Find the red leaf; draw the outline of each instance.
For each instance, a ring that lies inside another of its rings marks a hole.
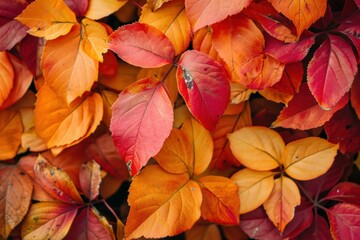
[[[344,183],[340,183],[333,187],[326,197],[321,200],[333,200],[356,205],[360,206],[360,185],[354,183],[348,182],[342,182]]]
[[[343,153],[357,153],[360,149],[360,120],[348,104],[347,106],[335,113],[333,117],[325,125],[325,130],[329,141],[333,143],[339,143],[340,145],[339,149]]]
[[[88,8],[89,0],[64,0],[64,1],[67,5],[76,15],[76,16],[80,17],[85,15],[87,8]]]
[[[36,76],[39,65],[39,64],[38,60],[39,56],[38,48],[42,41],[40,38],[29,35],[28,35],[21,41],[20,46],[20,54],[22,59],[25,63],[33,75],[34,76]]]
[[[272,56],[279,61],[283,63],[287,63],[298,62],[302,60],[307,54],[310,49],[310,47],[314,44],[315,40],[314,36],[303,36],[298,42],[290,43],[285,43],[274,38],[266,34],[265,35],[265,47],[264,51],[268,54]]]
[[[151,68],[160,67],[172,62],[174,60],[175,52],[174,48],[170,40],[159,30],[149,25],[141,23],[135,23],[127,25],[121,27],[112,33],[109,37],[109,49],[117,53],[120,58],[133,65],[146,68]]]
[[[101,181],[101,174],[100,165],[93,160],[92,160],[85,163],[83,164],[80,170],[79,176],[81,188],[83,192],[83,193],[90,201],[95,199],[99,194],[99,190]]]
[[[360,54],[360,38],[358,34],[360,31],[360,27],[358,23],[360,22],[360,12],[359,10],[354,12],[348,17],[349,13],[344,16],[348,16],[347,18],[343,20],[337,29],[343,33],[350,39],[357,50],[358,54]],[[347,2],[345,3],[350,2],[350,6],[352,1],[345,1]],[[353,9],[350,10],[353,11]]]
[[[302,84],[300,87],[299,93],[294,95],[293,99],[290,101],[288,106],[283,109],[277,119],[272,125],[275,127],[293,128],[296,129],[304,130],[318,127],[322,125],[332,117],[335,112],[344,107],[348,100],[348,94],[344,95],[337,105],[330,110],[325,110],[320,107],[314,98],[306,84]]]
[[[341,203],[332,207],[326,211],[329,219],[330,224],[330,228],[333,239],[338,240],[353,240],[358,239],[358,236],[360,236],[360,207],[353,205],[345,203]]]
[[[284,237],[282,238],[288,238],[292,239],[294,238],[310,226],[312,222],[313,218],[312,204],[311,203],[302,201],[301,205],[297,206],[295,209],[295,215],[292,221],[289,222],[287,226],[286,226],[282,236]]]
[[[178,88],[180,93],[183,97],[189,109],[195,118],[200,121],[205,128],[212,131],[216,126],[228,105],[230,94],[230,87],[227,75],[222,65],[217,62],[206,55],[196,50],[184,52],[179,60],[177,72]]]
[[[257,239],[266,240],[278,240],[282,239],[279,230],[275,227],[266,214],[265,210],[261,207],[258,208],[248,213],[244,214],[240,216],[240,226],[245,233],[249,235],[249,237]]]
[[[354,109],[356,113],[358,118],[360,119],[360,93],[359,95],[360,89],[360,71],[359,71],[355,78],[354,82],[351,89],[351,95],[350,97],[351,105]]]
[[[330,232],[329,227],[325,219],[319,215],[315,215],[311,224],[309,228],[305,229],[300,235],[298,235],[296,239],[300,240],[304,239],[319,240],[325,240],[332,239],[331,236]]]
[[[351,46],[343,39],[337,36],[329,35],[329,38],[325,40],[315,52],[313,57],[309,63],[308,68],[308,82],[310,90],[319,104],[325,109],[332,109],[341,99],[345,93],[349,91],[357,71],[357,62]]]
[[[194,32],[195,32],[203,27],[219,22],[223,20],[227,17],[238,13],[241,11],[251,3],[251,0],[238,0],[232,1],[210,0],[185,0],[186,13],[192,26]]]
[[[104,61],[99,63],[99,73],[107,77],[114,77],[116,74],[118,70],[118,61],[114,53],[110,51],[108,51],[103,55]]]
[[[173,120],[173,108],[165,86],[162,82],[158,82],[150,78],[145,78],[134,83],[121,92],[118,98],[112,106],[113,113],[110,126],[115,145],[120,155],[125,161],[132,175],[137,175],[142,167],[146,164],[148,160],[159,152],[165,140],[169,135],[172,128]]]

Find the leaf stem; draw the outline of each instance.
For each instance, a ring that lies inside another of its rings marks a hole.
[[[117,220],[121,220],[119,218],[111,207],[106,201],[107,200],[104,199],[100,200],[108,209],[115,218]]]

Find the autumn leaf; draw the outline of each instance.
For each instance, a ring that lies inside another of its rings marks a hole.
[[[109,49],[115,52],[123,60],[133,65],[146,68],[151,68],[160,67],[173,62],[175,55],[174,47],[169,39],[159,30],[152,26],[141,23],[134,23],[120,27],[109,36]]]
[[[203,218],[210,221],[222,224],[239,224],[239,207],[238,188],[234,183],[234,182],[227,178],[218,176],[206,176],[199,179],[201,185],[201,189],[203,197],[201,208],[201,213]]]
[[[160,8],[155,11],[152,10],[152,6],[149,2],[143,6],[139,22],[148,24],[158,29],[165,34],[172,43],[174,47],[175,51],[175,55],[178,55],[187,49],[189,45],[191,36],[191,29],[190,24],[185,12],[185,6],[183,0],[174,0],[163,4]]]
[[[87,55],[87,53],[83,51],[81,36],[81,28],[79,24],[76,24],[67,35],[57,38],[57,39],[46,42],[43,54],[41,60],[41,66],[45,79],[45,81],[58,96],[65,100],[68,105],[78,97],[82,96],[84,92],[89,91],[96,80],[98,76],[98,62]]]
[[[127,3],[127,0],[89,0],[87,11],[86,10],[85,16],[88,18],[95,20],[105,17],[115,12]]]
[[[312,203],[308,202],[309,201],[302,200],[300,205],[295,208],[295,215],[293,219],[289,222],[285,228],[283,233],[283,237],[291,238],[295,238],[296,237],[307,229],[308,229],[312,222],[314,217],[313,211],[313,207]]]
[[[98,61],[103,62],[103,58],[102,54],[106,53],[108,49],[107,39],[108,35],[105,28],[99,23],[89,19],[85,18],[82,20],[83,34],[81,42],[82,44],[82,50],[89,56],[94,59]]]
[[[45,190],[54,198],[67,203],[82,203],[83,201],[78,192],[75,186],[69,177],[66,172],[61,169],[51,165],[45,158],[39,155],[35,164],[34,169],[35,177],[37,181],[41,186]]]
[[[178,63],[177,73],[178,88],[180,93],[183,97],[190,111],[196,119],[200,121],[205,128],[209,130],[213,130],[224,112],[229,102],[230,90],[227,75],[222,65],[221,65],[206,55],[195,50],[191,50],[182,54]],[[207,86],[213,86],[210,88]]]
[[[185,232],[185,238],[186,240],[197,239],[205,239],[220,240],[222,239],[220,231],[217,225],[213,224],[195,224],[192,228]]]
[[[230,148],[235,157],[245,166],[252,169],[256,170],[263,171],[271,170],[279,166],[281,157],[285,148],[285,144],[281,137],[278,133],[273,130],[263,127],[245,127],[238,130],[233,133],[228,134],[228,138],[230,142]]]
[[[327,172],[333,163],[339,146],[331,143],[323,139],[316,137],[310,137],[291,142],[286,145],[282,159],[286,173],[293,178],[299,180],[308,180],[313,179]]]
[[[79,175],[80,183],[83,193],[90,201],[95,199],[99,194],[99,190],[101,181],[101,174],[100,165],[96,162],[94,160],[90,161],[87,161],[89,162],[83,164],[80,170]]]
[[[322,201],[327,200],[331,200],[340,201],[344,203],[347,203],[355,205],[360,206],[360,185],[350,182],[343,182],[334,186],[329,192],[326,197],[322,198]]]
[[[210,57],[219,62],[221,59],[213,45],[212,36],[213,32],[212,28],[208,27],[204,27],[195,32],[193,37],[192,42],[193,49],[201,52],[206,54]]]
[[[15,18],[16,19],[28,27],[29,27],[28,33],[34,36],[43,37],[47,40],[51,40],[68,33],[72,27],[76,22],[76,17],[75,15],[64,2],[63,0],[55,0],[50,2],[46,0],[36,0],[25,8],[20,15]]]
[[[282,177],[275,179],[275,184],[273,189],[268,199],[263,204],[265,210],[270,219],[273,223],[279,230],[281,232],[283,232],[287,224],[293,219],[296,205],[300,205],[301,196],[298,188],[295,182],[289,178],[284,176],[280,176]]]
[[[78,206],[71,204],[64,203],[58,202],[40,202],[32,205],[22,225],[21,232],[22,239],[26,240],[31,239],[63,239],[68,232],[74,220],[78,210]]]
[[[0,87],[1,85],[0,92],[0,108],[6,100],[11,91],[12,88],[14,84],[14,79],[15,75],[13,67],[10,60],[7,52],[3,51],[4,52],[0,52]]]
[[[187,173],[178,174],[174,175],[165,171],[160,167],[155,165],[151,165],[146,167],[136,178],[134,178],[129,190],[129,195],[128,202],[131,208],[125,228],[125,239],[131,239],[143,236],[147,238],[156,238],[175,235],[191,228],[200,216],[200,209],[202,198],[200,187],[197,183],[190,179]]]
[[[326,1],[318,0],[312,0],[308,1],[302,0],[298,1],[288,0],[279,1],[273,0],[269,0],[276,10],[277,10],[292,21],[296,28],[297,32],[297,36],[300,37],[301,33],[315,22],[321,17],[325,14],[327,3]]]
[[[242,11],[246,7],[250,4],[251,0],[240,1],[242,0],[230,1],[208,0],[195,1],[197,0],[185,0],[186,13],[192,26],[193,32],[195,32],[201,28],[221,21],[227,17],[238,13]]]
[[[332,109],[350,89],[355,75],[357,71],[357,62],[351,46],[346,41],[339,37],[334,35],[328,35],[328,39],[325,40],[315,52],[313,57],[309,63],[307,72],[308,78],[308,84],[311,92],[321,107],[325,109]]]
[[[0,165],[0,231],[0,238],[6,239],[9,237],[10,233],[22,220],[26,214],[30,205],[33,188],[33,185],[31,179],[21,167],[14,165]]]
[[[351,95],[350,97],[351,105],[354,109],[356,113],[358,118],[360,119],[360,95],[355,93],[360,92],[360,72],[358,72],[358,73],[355,77],[351,90]]]
[[[88,7],[88,0],[64,0],[64,1],[66,4],[76,15],[78,17],[84,16],[85,13]]]
[[[155,156],[160,150],[165,140],[169,135],[172,127],[173,117],[173,109],[166,89],[163,83],[154,80],[150,78],[146,78],[136,82],[121,92],[118,98],[112,107],[113,112],[110,127],[114,141],[120,155],[126,162],[132,175],[137,175],[141,169],[146,164],[150,157]]]
[[[271,193],[273,189],[274,185],[274,173],[269,171],[257,171],[245,168],[235,173],[231,178],[235,183],[238,187],[238,195],[240,200],[240,204],[239,213],[242,214],[249,212],[257,208],[263,204],[267,200]]]
[[[6,160],[12,158],[16,155],[18,149],[21,143],[21,136],[23,128],[19,112],[15,111],[12,108],[7,110],[1,110],[0,113],[0,160]]]
[[[57,96],[55,92],[45,84],[38,93],[38,96],[35,108],[35,127],[38,134],[41,138],[43,138],[49,148],[58,146],[62,146],[72,144],[87,137],[96,129],[102,118],[103,105],[101,97],[97,92],[89,96],[78,99],[69,106]]]

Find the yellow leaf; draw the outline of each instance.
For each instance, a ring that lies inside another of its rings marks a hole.
[[[29,27],[28,33],[34,36],[39,37],[45,37],[46,40],[54,39],[60,36],[68,33],[72,27],[76,22],[76,17],[69,7],[65,4],[63,0],[36,0],[27,6],[25,10],[18,16],[15,19],[19,21],[28,27]]]
[[[118,96],[118,94],[111,91],[106,90],[102,90],[104,91],[101,91],[101,97],[102,95],[104,109],[103,116],[103,121],[109,128],[112,115],[111,105],[117,100]]]
[[[69,34],[47,42],[44,49],[41,61],[41,65],[45,79],[45,82],[60,96],[69,104],[75,99],[80,96],[86,91],[90,90],[94,82],[97,81],[98,75],[98,61],[91,58],[84,52],[80,46],[81,42],[80,29],[80,25],[76,23]]]
[[[245,101],[248,100],[251,94],[257,92],[254,90],[248,89],[248,88],[241,84],[236,82],[231,82],[230,84],[231,96],[230,94],[231,103],[233,104],[237,104]]]
[[[280,135],[275,131],[265,127],[245,127],[233,133],[227,135],[230,142],[230,148],[235,157],[244,165],[247,167],[255,170],[264,171],[270,170],[279,167],[282,154],[285,148],[285,144]]]
[[[157,10],[165,3],[170,1],[172,0],[148,0],[147,3],[148,7],[151,8],[152,11],[156,11]]]
[[[272,192],[268,199],[264,203],[264,207],[269,218],[278,229],[283,232],[287,224],[293,219],[295,212],[295,206],[300,205],[301,199],[299,190],[295,182],[289,178],[282,176],[275,180],[275,184]]]
[[[49,148],[72,144],[83,139],[88,136],[94,131],[101,120],[103,115],[103,105],[101,97],[97,92],[87,97],[80,98],[73,102],[70,106],[58,97],[54,91],[45,84],[39,91],[35,109],[35,127],[38,134],[46,143]]]
[[[234,174],[231,178],[237,185],[239,189],[238,194],[240,201],[240,209],[239,213],[242,214],[249,212],[255,209],[260,206],[267,200],[271,193],[274,186],[274,177],[275,173],[268,171],[264,172],[256,171],[250,169],[244,168],[246,169],[241,170]]]
[[[0,160],[6,160],[15,157],[16,154],[21,142],[21,136],[23,129],[22,123],[21,121],[20,114],[16,111],[12,109],[8,109],[0,111]]]
[[[187,119],[191,117],[193,117],[192,116],[189,110],[185,104],[182,104],[174,109],[174,120],[173,127],[176,128],[180,128],[186,120]]]
[[[124,227],[125,227],[123,223],[118,219],[117,220],[116,235],[117,239],[123,239],[124,235]]]
[[[210,27],[206,26],[206,27],[200,29],[194,33],[194,36],[192,40],[192,44],[194,49],[204,53],[206,54],[215,60],[219,62],[223,61],[222,60],[218,54],[218,53],[214,47],[212,41],[212,30]]]
[[[186,173],[173,175],[163,170],[158,165],[149,165],[139,175],[134,178],[129,190],[128,202],[130,206],[130,211],[125,228],[125,239],[131,239],[138,238],[142,236],[149,238],[159,238],[167,236],[172,236],[178,234],[191,228],[200,217],[200,209],[202,198],[200,187],[197,183],[189,179],[189,175]]]
[[[2,51],[1,53],[0,51],[0,107],[1,107],[9,95],[14,83],[14,70],[6,51]]]
[[[139,21],[141,23],[146,23],[155,27],[164,33],[169,39],[172,43],[175,49],[175,54],[177,55],[184,51],[188,48],[190,42],[191,34],[191,29],[190,24],[185,12],[185,8],[184,1],[180,0],[174,0],[163,4],[160,8],[155,11],[152,10],[153,4],[145,4],[142,8],[142,12]]]
[[[339,146],[338,144],[333,144],[321,138],[315,137],[309,137],[289,143],[285,148],[282,160],[285,168],[286,173],[293,178],[299,180],[308,180],[313,179],[320,176],[329,170],[334,160],[338,150]]]
[[[82,49],[86,54],[92,58],[101,62],[103,62],[103,58],[102,54],[106,53],[108,49],[107,39],[108,35],[106,30],[104,26],[99,23],[89,19],[85,18],[82,20],[83,32],[83,38],[81,42]]]
[[[89,3],[87,11],[85,14],[86,17],[95,20],[105,17],[115,12],[128,2],[126,1],[128,0],[89,0]]]

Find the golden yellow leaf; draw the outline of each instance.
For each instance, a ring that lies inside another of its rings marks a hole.
[[[265,209],[268,216],[273,223],[279,230],[281,232],[283,232],[287,224],[293,219],[295,212],[295,206],[300,205],[301,199],[299,190],[295,182],[289,178],[285,177],[286,176],[282,176],[275,180],[275,184],[272,192],[268,199],[264,203],[263,205]]]
[[[46,143],[49,148],[72,144],[77,141],[79,141],[93,133],[103,117],[103,105],[101,96],[97,93],[95,93],[87,97],[79,98],[69,106],[64,101],[60,99],[52,89],[45,84],[39,91],[35,109],[35,127],[38,134]]]
[[[44,49],[41,61],[41,65],[45,79],[45,81],[48,85],[50,87],[69,104],[75,99],[80,96],[86,91],[90,90],[94,82],[97,81],[98,75],[98,61],[91,58],[84,52],[80,46],[81,44],[81,35],[80,37],[81,28],[79,24],[76,24],[67,35],[47,42]]]
[[[326,172],[331,166],[336,156],[339,145],[335,144],[329,142],[324,139],[316,137],[310,137],[290,142],[285,148],[282,160],[286,173],[293,178],[299,180],[308,180],[313,179],[320,176]]]
[[[230,95],[231,103],[236,104],[243,102],[248,100],[251,94],[256,92],[256,90],[252,90],[239,83],[235,82],[231,82],[230,85],[231,94]]]
[[[155,27],[164,33],[169,39],[172,43],[175,49],[175,55],[179,54],[187,49],[189,45],[191,36],[191,29],[190,24],[185,12],[185,8],[184,1],[180,0],[174,0],[165,3],[158,9],[154,12],[152,8],[152,4],[145,4],[142,8],[142,12],[139,21],[141,23],[145,23],[151,25]]]
[[[104,26],[97,22],[87,18],[82,19],[83,32],[82,39],[81,43],[82,49],[87,55],[94,59],[98,61],[103,62],[103,58],[102,54],[106,53],[108,49],[107,40],[108,35],[106,30]]]
[[[275,131],[265,127],[253,126],[255,127],[245,127],[230,134],[228,134],[228,138],[230,142],[230,148],[235,157],[244,165],[247,167],[255,170],[264,171],[270,170],[280,166],[281,157],[285,147],[285,144],[280,135]]]
[[[6,51],[2,51],[1,53],[0,51],[0,108],[9,95],[14,83],[14,70],[12,65],[9,59],[8,55]]]
[[[218,54],[212,43],[212,30],[210,27],[206,26],[206,27],[200,29],[194,33],[194,36],[192,40],[192,44],[194,49],[204,53],[206,54],[215,60],[219,62],[222,61],[222,60]]]
[[[150,5],[147,7],[150,7],[152,11],[156,11],[157,10],[165,3],[170,1],[172,0],[148,0],[147,3],[147,5]]]
[[[115,12],[128,2],[126,1],[128,0],[89,0],[89,3],[87,11],[85,14],[86,17],[95,20],[105,17]]]
[[[274,178],[275,172],[266,171],[262,172],[249,169],[245,168],[245,169],[241,170],[234,174],[231,178],[237,185],[239,189],[238,194],[240,201],[240,209],[239,213],[242,214],[249,212],[255,209],[260,206],[267,200],[271,193],[274,186]]]
[[[180,128],[186,120],[187,119],[192,117],[192,116],[189,110],[185,104],[182,104],[174,109],[174,120],[173,127],[176,128]]]
[[[101,91],[101,93],[103,101],[104,110],[103,115],[103,119],[104,123],[108,126],[110,126],[110,124],[112,113],[111,107],[118,97],[118,93],[106,90]]]
[[[21,136],[23,129],[22,123],[21,121],[20,114],[16,111],[12,109],[8,109],[0,111],[0,160],[6,160],[14,157],[16,154],[21,142]]]
[[[68,33],[72,27],[76,22],[76,17],[69,7],[65,4],[63,0],[36,0],[28,5],[24,11],[21,14],[14,19],[16,19],[28,27],[29,27],[28,33],[34,36],[39,37],[43,37],[48,40],[54,39],[60,36]]]

